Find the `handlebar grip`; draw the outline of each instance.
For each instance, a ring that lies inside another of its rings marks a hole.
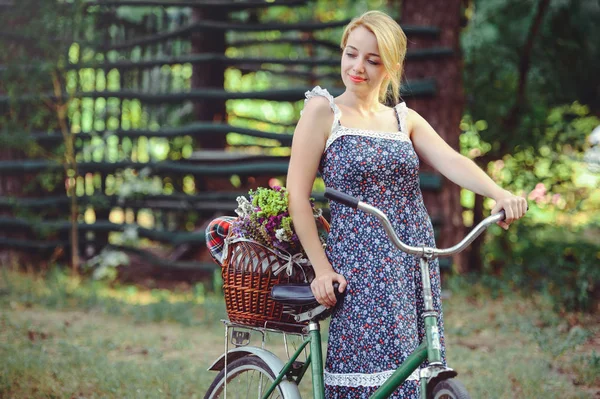
[[[504,221],[506,218],[505,210],[503,209],[499,211],[499,214],[503,215],[502,216],[501,221]]]
[[[358,207],[359,200],[354,197],[331,188],[326,188],[324,196],[329,199],[338,202],[355,209]]]
[[[336,299],[340,299],[344,294],[339,291],[339,288],[340,284],[336,282],[334,283],[333,284],[334,291],[336,298]]]

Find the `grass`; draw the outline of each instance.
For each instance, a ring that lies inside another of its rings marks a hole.
[[[144,290],[132,287],[113,287],[69,277],[57,271],[43,278],[0,269],[0,398],[201,398],[215,375],[206,368],[224,351],[223,328],[218,320],[225,315],[224,305],[218,296],[206,295],[200,287],[190,292],[172,292],[161,290]],[[558,315],[544,298],[509,296],[493,299],[485,292],[472,287],[465,293],[455,293],[444,303],[448,364],[459,371],[459,376],[474,398],[592,398],[599,392],[600,358],[599,325],[597,317],[574,314]],[[268,337],[267,348],[283,356],[278,334]],[[310,398],[309,385],[303,382],[303,396]]]
[[[553,312],[551,303],[539,297],[522,298],[517,295],[493,299],[487,296],[455,295],[444,304],[448,351],[447,356],[450,366],[459,370],[459,377],[465,384],[474,398],[591,398],[600,392],[596,383],[584,373],[600,371],[586,368],[578,371],[575,366],[579,364],[578,358],[594,343],[593,337],[600,331],[597,318],[583,315],[570,315],[571,319],[561,317]]]

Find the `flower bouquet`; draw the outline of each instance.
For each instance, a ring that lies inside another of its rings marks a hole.
[[[238,207],[235,211],[239,218],[232,225],[233,232],[236,236],[254,240],[266,246],[287,252],[291,254],[304,253],[298,237],[294,231],[292,221],[288,208],[288,193],[285,187],[274,186],[273,188],[266,188],[260,187],[249,192],[249,200],[242,196],[237,198]],[[318,220],[322,217],[322,210],[315,207],[314,201],[311,197],[311,202],[314,218]],[[319,238],[324,242],[325,237],[321,234]]]

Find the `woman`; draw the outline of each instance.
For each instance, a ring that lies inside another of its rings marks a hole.
[[[372,394],[422,341],[424,335],[423,306],[418,260],[397,250],[386,238],[377,219],[365,213],[331,202],[331,227],[326,250],[320,245],[309,199],[318,169],[327,186],[346,192],[387,212],[401,239],[409,245],[435,245],[432,226],[423,202],[418,176],[419,156],[456,184],[496,200],[493,213],[505,209],[506,221],[500,224],[505,228],[513,221],[523,216],[527,206],[525,200],[502,189],[470,160],[453,150],[418,113],[401,103],[392,108],[383,105],[388,95],[397,103],[407,41],[404,33],[395,21],[383,13],[372,10],[351,21],[344,31],[342,39],[341,77],[347,90],[335,99],[324,89],[317,87],[307,93],[304,109],[295,131],[287,182],[291,214],[296,232],[317,274],[311,287],[319,303],[332,307],[336,301],[331,283],[339,282],[341,291],[347,291],[344,299],[332,314],[325,372],[326,396],[330,398],[365,398]],[[439,266],[436,261],[430,265],[435,307],[440,314],[439,327],[443,347],[443,324],[441,315]],[[398,398],[416,398],[420,394],[416,373],[393,395]]]

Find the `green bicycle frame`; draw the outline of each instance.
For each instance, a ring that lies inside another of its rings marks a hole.
[[[324,399],[323,359],[322,355],[320,325],[316,322],[309,323],[309,335],[303,343],[302,343],[284,366],[262,398],[265,399],[275,390],[277,386],[292,369],[294,363],[298,358],[306,346],[310,344],[310,353],[307,358],[295,381],[298,385],[310,365],[313,378],[313,394],[314,399]]]
[[[385,382],[372,394],[371,399],[382,399],[387,398],[427,359],[430,365],[441,365],[441,349],[437,319],[439,315],[434,309],[429,273],[429,258],[421,258],[420,262],[424,301],[424,314],[426,334],[426,340],[411,353],[408,357]],[[277,386],[292,369],[294,363],[306,346],[310,345],[310,353],[307,357],[306,361],[297,376],[295,382],[299,383],[310,365],[311,366],[314,399],[324,399],[323,359],[321,350],[321,336],[319,322],[309,322],[309,335],[290,358],[262,398],[265,399],[274,391]],[[427,378],[420,376],[421,388],[421,398],[426,399]]]

